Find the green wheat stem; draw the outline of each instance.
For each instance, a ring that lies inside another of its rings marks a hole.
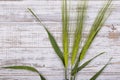
[[[80,3],[79,1],[78,6],[77,9],[78,7],[77,14],[77,18],[76,29],[74,35],[74,39],[72,51],[72,56],[71,63],[73,66],[76,59],[77,54],[79,50],[79,46],[81,42],[82,38],[83,27],[84,25],[85,17],[87,6],[87,0],[85,0],[85,1],[80,4],[82,5],[79,4]],[[81,8],[79,7],[81,6]]]
[[[68,65],[68,59],[69,53],[68,55],[69,51],[68,52],[69,45],[68,32],[68,24],[69,26],[68,22],[69,24],[68,15],[67,2],[67,0],[63,0],[62,3],[63,1],[62,8],[62,36],[63,50],[64,55],[65,65],[66,69]]]

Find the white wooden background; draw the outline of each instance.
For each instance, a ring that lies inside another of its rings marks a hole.
[[[61,16],[60,12],[61,8],[61,0],[0,0],[0,67],[11,65],[27,65],[32,66],[36,68],[49,80],[62,80],[63,78],[63,69],[62,65],[51,46],[49,42],[47,34],[42,26],[41,26],[36,22],[35,18],[31,15],[27,9],[28,7],[33,9],[38,15],[42,20],[43,22],[47,27],[54,35],[59,43],[60,47],[62,47],[61,44]],[[89,80],[90,77],[96,73],[99,69],[103,67],[109,59],[111,57],[113,57],[113,60],[112,60],[110,65],[105,69],[103,73],[98,79],[99,80],[120,80],[120,15],[120,1],[118,0],[113,0],[112,14],[106,23],[90,48],[86,57],[84,61],[85,61],[91,58],[99,53],[104,51],[108,53],[101,56],[92,62],[92,63],[79,73],[78,80]],[[39,77],[35,74],[31,72],[27,71],[11,70],[0,69],[0,80],[39,80]],[[88,28],[90,26],[96,15],[99,9],[102,5],[104,0],[91,0],[89,3],[89,9],[86,24],[85,31],[86,29],[85,34],[86,36]],[[76,2],[76,1],[72,2],[74,7]],[[70,11],[74,12],[74,8]]]

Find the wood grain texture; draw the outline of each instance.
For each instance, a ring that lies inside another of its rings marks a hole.
[[[0,0],[0,67],[11,65],[27,65],[32,66],[36,68],[46,76],[48,80],[62,80],[63,78],[63,68],[61,63],[55,53],[51,47],[47,34],[42,26],[38,24],[38,23],[35,19],[29,12],[26,8],[32,8],[37,14],[41,19],[42,21],[53,34],[55,37],[61,48],[62,48],[61,41],[61,0]],[[92,62],[92,63],[79,73],[78,80],[89,80],[89,78],[97,72],[102,66],[106,64],[106,63],[110,57],[114,57],[110,64],[105,70],[98,80],[120,80],[120,15],[119,17],[120,11],[120,1],[118,0],[114,0],[113,2],[112,13],[110,17],[105,24],[95,40],[90,49],[88,52],[88,54],[83,62],[91,58],[99,53],[104,51],[108,53],[101,56]],[[35,74],[31,72],[26,71],[12,70],[8,70],[0,69],[0,80],[39,80],[39,77]],[[85,26],[84,38],[86,38],[89,29],[98,11],[102,6],[104,2],[104,0],[90,0],[89,4],[89,8],[87,16],[86,27]],[[71,12],[74,13],[70,16],[72,16],[72,25],[74,25],[74,16],[76,1],[78,0],[74,0],[72,3],[73,8],[72,8]],[[72,27],[74,30],[73,26]]]

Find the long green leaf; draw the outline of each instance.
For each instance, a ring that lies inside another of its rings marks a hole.
[[[71,64],[73,65],[75,61],[79,48],[80,40],[81,42],[83,28],[84,24],[86,11],[87,7],[87,1],[86,0],[82,3],[80,2],[78,3],[78,7],[76,8],[78,8],[77,12],[78,10],[77,15],[77,21],[76,28],[74,36],[74,39],[72,51],[72,55]],[[81,3],[81,5],[79,4]],[[81,7],[81,8],[80,9],[80,7]]]
[[[50,41],[52,45],[52,46],[57,54],[61,60],[64,66],[65,66],[65,64],[63,54],[58,45],[57,44],[57,43],[51,33],[47,30],[46,30],[49,36]]]
[[[40,23],[45,29],[48,35],[53,48],[56,53],[61,60],[64,66],[65,66],[65,64],[63,54],[58,45],[54,37],[46,27],[44,24],[43,25],[41,21],[34,12],[29,8],[28,9],[32,14]]]
[[[67,4],[67,0],[63,0],[62,3],[62,37],[63,49],[64,53],[63,51],[64,55],[65,65],[67,68],[68,64],[68,58],[69,54],[67,53],[69,53],[68,48],[69,50],[69,45],[68,32],[69,21],[68,12]]]
[[[100,11],[97,16],[97,17],[94,22],[91,29],[90,33],[85,43],[85,44],[82,49],[80,55],[80,60],[84,59],[84,57],[86,53],[88,50],[88,49],[92,43],[96,36],[100,30],[102,26],[105,22],[107,19],[105,18],[109,18],[105,16],[109,15],[107,13],[109,6],[110,8],[111,0],[110,0],[106,3],[108,4],[105,4],[105,5]]]
[[[81,66],[77,68],[75,67],[72,71],[72,75],[73,75],[80,71],[84,68],[93,60],[99,56],[105,53],[106,52],[103,52],[97,55],[91,59],[82,64]]]
[[[41,80],[46,80],[44,76],[41,76],[43,75],[39,73],[39,71],[32,67],[28,66],[10,66],[6,67],[3,67],[1,68],[10,69],[22,70],[26,70],[30,71],[35,72],[40,76]]]
[[[103,71],[107,66],[110,62],[112,58],[110,58],[107,64],[99,71],[89,80],[96,80]]]

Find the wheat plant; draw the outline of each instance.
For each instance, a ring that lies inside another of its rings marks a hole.
[[[69,7],[73,7],[68,5],[68,1],[66,0],[62,0],[62,11],[61,9],[62,17],[62,45],[63,47],[61,51],[61,49],[56,41],[54,37],[51,33],[42,22],[38,16],[35,13],[32,9],[28,8],[28,9],[32,14],[44,28],[45,29],[47,33],[51,44],[56,54],[60,59],[64,67],[64,72],[65,80],[76,80],[77,74],[83,69],[93,60],[99,56],[105,53],[106,52],[102,52],[94,57],[87,61],[82,64],[79,63],[84,59],[87,54],[87,52],[89,49],[89,48],[93,42],[95,38],[110,15],[110,9],[112,0],[108,0],[100,10],[93,23],[90,30],[87,38],[86,39],[82,48],[78,46],[82,45],[81,43],[82,41],[84,29],[83,29],[85,26],[86,16],[88,5],[88,1],[86,0],[82,1],[78,0],[78,3],[76,13],[77,13],[76,17],[75,30],[73,36],[74,34],[73,41],[72,50],[70,53],[70,46],[69,42],[70,36],[69,37],[70,18],[70,14]],[[7,66],[9,67],[4,67],[2,68],[13,69],[20,69],[27,70],[38,73],[41,79],[42,80],[46,80],[44,76],[38,72],[35,68],[28,66]],[[109,63],[111,61],[111,57],[110,59],[105,66],[101,68],[95,75],[90,78],[90,80],[96,80],[98,77],[106,67]],[[80,48],[82,49],[79,49]],[[69,69],[70,68],[72,69]]]

